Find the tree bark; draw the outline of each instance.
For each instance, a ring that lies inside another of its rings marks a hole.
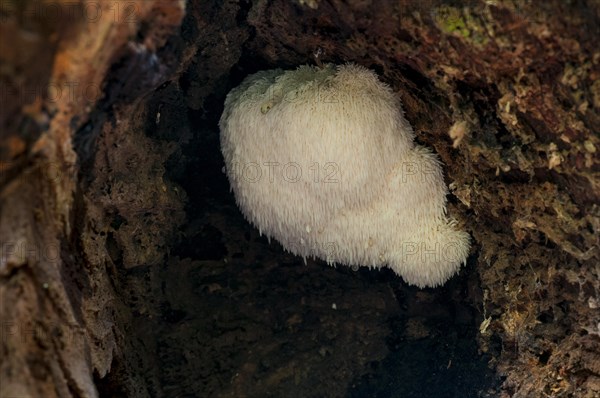
[[[180,23],[184,13],[184,2],[143,1],[126,2],[58,1],[2,2],[0,43],[2,98],[0,122],[0,317],[2,324],[2,349],[0,369],[0,396],[55,397],[98,397],[94,377],[105,377],[122,341],[127,313],[120,308],[110,280],[105,251],[97,240],[105,233],[100,225],[93,225],[93,206],[86,206],[82,190],[84,178],[78,178],[83,152],[75,153],[73,144],[90,118],[91,109],[110,100],[106,78],[116,61],[123,59],[129,63],[128,53],[153,55]],[[93,257],[87,250],[93,243],[97,245]],[[148,25],[142,37],[139,32],[144,23]]]
[[[282,0],[247,2],[136,0],[129,1],[31,0],[0,2],[0,315],[1,329],[0,396],[97,397],[99,393],[133,396],[169,396],[160,379],[160,357],[144,351],[145,338],[134,339],[138,317],[159,314],[162,303],[140,303],[140,298],[168,302],[158,268],[170,261],[168,253],[185,239],[178,228],[203,218],[205,191],[197,187],[196,202],[186,209],[187,193],[178,183],[189,178],[189,165],[206,156],[215,170],[194,172],[212,177],[193,180],[210,188],[221,158],[199,145],[193,155],[185,148],[214,138],[225,94],[248,74],[263,69],[324,62],[354,62],[375,70],[398,94],[419,141],[439,153],[450,188],[449,211],[472,234],[474,243],[467,270],[469,291],[464,300],[477,303],[481,316],[477,342],[503,380],[500,396],[538,397],[545,396],[600,397],[600,156],[600,3],[596,1],[472,1],[461,4],[449,0],[401,1]],[[263,393],[252,385],[254,368],[249,367],[224,395]],[[186,269],[192,267],[192,256],[174,262]],[[223,237],[234,227],[220,225]],[[376,303],[382,291],[370,296]],[[398,308],[385,306],[385,314]]]

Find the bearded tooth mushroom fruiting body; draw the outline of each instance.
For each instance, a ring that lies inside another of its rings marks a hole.
[[[238,205],[245,217],[263,233],[278,240],[286,250],[303,257],[318,257],[330,263],[376,267],[388,266],[408,283],[421,287],[441,285],[457,272],[466,259],[469,251],[469,236],[446,217],[446,187],[438,157],[428,149],[415,144],[413,130],[405,118],[399,101],[388,86],[381,82],[373,72],[363,67],[348,64],[340,66],[326,65],[322,68],[303,65],[294,71],[274,70],[260,72],[250,76],[228,94],[220,122],[222,151],[229,180]]]

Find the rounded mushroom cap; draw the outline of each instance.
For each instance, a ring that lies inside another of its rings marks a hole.
[[[238,204],[244,215],[264,233],[279,240],[285,248],[304,257],[314,256],[333,262],[379,267],[388,265],[409,282],[420,286],[441,284],[458,269],[468,250],[468,239],[448,262],[399,255],[403,246],[421,247],[420,243],[441,242],[445,239],[439,234],[454,230],[448,223],[445,213],[446,188],[438,159],[431,152],[413,144],[414,134],[404,116],[399,102],[388,86],[381,82],[373,72],[359,66],[349,64],[340,66],[327,65],[323,68],[303,66],[294,71],[272,70],[251,75],[228,95],[221,121],[221,146],[229,179]]]

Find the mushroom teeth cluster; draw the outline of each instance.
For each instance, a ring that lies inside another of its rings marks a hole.
[[[329,64],[323,67],[303,66],[289,72],[279,69],[259,72],[248,77],[228,94],[220,122],[222,151],[229,181],[239,207],[247,219],[263,233],[278,240],[286,250],[303,257],[317,257],[329,263],[391,268],[408,283],[421,287],[441,285],[457,272],[467,258],[470,243],[469,234],[459,230],[446,214],[447,187],[444,183],[440,161],[429,149],[415,144],[413,130],[405,118],[399,101],[388,86],[381,82],[371,70],[352,64],[337,66]]]

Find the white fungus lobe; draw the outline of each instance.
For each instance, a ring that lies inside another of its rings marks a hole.
[[[327,65],[321,68],[304,65],[290,72],[279,69],[260,72],[250,76],[228,94],[220,122],[222,151],[229,180],[238,205],[246,218],[264,234],[278,240],[286,250],[303,257],[318,257],[332,264],[360,265],[374,267],[389,266],[408,283],[421,287],[441,285],[457,272],[466,259],[469,251],[469,234],[456,229],[455,223],[446,217],[446,187],[438,157],[428,149],[415,144],[412,128],[404,117],[400,103],[388,86],[381,82],[373,72],[360,66],[349,64],[341,66]]]

